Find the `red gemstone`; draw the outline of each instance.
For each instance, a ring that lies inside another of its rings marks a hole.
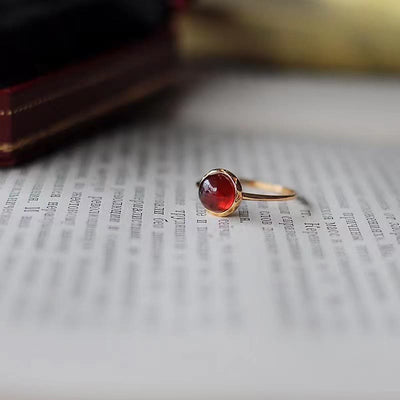
[[[222,173],[216,172],[205,177],[202,181],[199,188],[199,198],[205,208],[212,212],[221,213],[228,210],[233,204],[235,200],[235,196],[236,192],[234,182],[226,175]]]

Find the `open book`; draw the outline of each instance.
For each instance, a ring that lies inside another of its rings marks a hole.
[[[356,116],[375,103],[383,108],[376,118],[390,114],[390,104],[380,101],[397,97],[388,82],[376,86],[358,81],[352,89],[346,82],[310,81],[299,78],[269,78],[235,75],[214,78],[187,98],[181,111],[170,123],[133,123],[24,167],[0,171],[0,399],[334,399],[395,399],[400,393],[398,370],[400,355],[400,183],[400,146],[388,137],[382,145],[373,134],[364,136],[356,119],[337,122],[355,129],[353,138],[311,134],[320,128],[298,123],[296,130],[295,99],[304,111],[309,97],[314,103],[307,113],[318,123],[353,104]],[[236,214],[224,219],[207,214],[198,199],[195,183],[209,168],[226,167],[239,176],[283,184],[298,190],[302,199],[288,202],[243,202]],[[322,106],[335,101],[339,108],[326,111]],[[374,130],[373,116],[366,112],[365,119]],[[231,120],[214,121],[218,111],[222,119],[231,113]],[[396,116],[392,113],[391,125],[396,126]],[[326,100],[336,90],[336,99]],[[242,114],[232,112],[241,105]]]

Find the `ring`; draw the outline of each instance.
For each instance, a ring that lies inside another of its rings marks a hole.
[[[297,195],[295,191],[286,187],[276,184],[266,183],[254,180],[243,179],[239,180],[233,173],[225,169],[211,169],[197,184],[199,191],[199,198],[204,207],[213,214],[221,217],[230,215],[238,208],[242,200],[261,201],[282,201],[295,199]],[[268,194],[248,193],[242,191],[242,183],[247,186],[254,187],[270,193]]]

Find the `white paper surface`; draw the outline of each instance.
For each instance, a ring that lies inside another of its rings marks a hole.
[[[182,124],[129,125],[27,166],[0,171],[0,398],[181,399],[250,399],[397,398],[400,391],[398,368],[400,361],[400,223],[399,146],[359,144],[293,136],[280,136],[269,130],[246,132]],[[209,168],[226,167],[239,176],[282,184],[295,188],[306,201],[243,202],[235,216],[221,219],[207,214],[198,199],[195,183]]]

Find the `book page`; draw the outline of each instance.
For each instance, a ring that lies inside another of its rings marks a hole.
[[[0,398],[153,399],[270,399],[377,398],[394,398],[400,390],[398,375],[400,320],[400,224],[399,147],[280,135],[267,131],[240,132],[185,124],[147,124],[125,126],[25,166],[0,171],[0,377]],[[297,189],[301,199],[284,202],[243,202],[234,216],[221,218],[208,214],[198,199],[196,183],[210,168],[225,167],[241,177],[282,184]]]

